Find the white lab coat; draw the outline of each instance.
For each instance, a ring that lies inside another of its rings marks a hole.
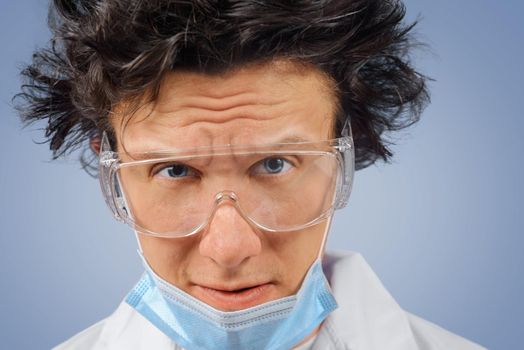
[[[326,254],[324,269],[339,306],[325,321],[312,346],[314,350],[478,350],[484,348],[437,326],[402,310],[384,287],[360,254],[353,253]],[[182,350],[174,342],[126,303],[122,302],[118,308],[112,315],[90,327],[54,349],[55,350],[85,350],[89,349],[102,350]]]

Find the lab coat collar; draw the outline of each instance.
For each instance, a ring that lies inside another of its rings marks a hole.
[[[336,349],[367,350],[381,349],[396,350],[410,350],[419,348],[411,329],[410,324],[405,312],[396,302],[364,259],[359,253],[346,252],[342,253],[331,253],[324,258],[324,270],[339,306],[326,320],[326,332],[330,334],[334,343],[344,344],[344,347],[336,347]]]

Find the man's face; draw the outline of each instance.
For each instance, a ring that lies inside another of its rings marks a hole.
[[[318,70],[281,61],[252,66],[214,76],[184,71],[174,72],[166,76],[156,102],[139,109],[129,121],[117,106],[112,124],[116,131],[119,152],[124,148],[129,153],[168,149],[185,149],[194,147],[245,144],[273,143],[289,137],[311,141],[319,141],[331,138],[335,111],[335,95],[327,79]],[[308,269],[318,255],[327,225],[327,221],[299,231],[275,233],[264,232],[250,225],[240,214],[233,204],[224,202],[217,207],[208,225],[195,235],[179,238],[161,238],[143,235],[139,236],[144,255],[154,271],[164,279],[204,302],[220,310],[231,311],[243,309],[296,293]],[[128,122],[123,132],[121,126]],[[208,193],[211,199],[215,193]]]

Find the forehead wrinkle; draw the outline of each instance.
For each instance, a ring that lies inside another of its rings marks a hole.
[[[189,126],[193,124],[204,123],[223,124],[234,120],[251,119],[258,121],[277,119],[286,114],[286,101],[282,100],[274,103],[257,103],[231,104],[227,106],[220,106],[216,105],[212,106],[201,106],[203,104],[185,103],[177,108],[170,110],[155,109],[145,121],[152,124],[156,124],[171,128],[179,128]]]
[[[159,123],[173,128],[175,125],[180,128],[192,126],[196,126],[202,124],[221,125],[236,121],[247,121],[251,120],[257,122],[268,120],[276,120],[282,118],[282,115],[271,116],[266,113],[262,113],[261,111],[251,111],[244,108],[238,108],[234,110],[225,112],[216,112],[212,114],[189,114],[183,117],[177,118],[178,120],[173,123],[169,120],[163,122],[159,120]]]
[[[224,111],[239,106],[266,106],[277,105],[285,102],[287,100],[279,96],[262,96],[255,91],[249,92],[242,91],[237,93],[227,95],[218,97],[212,96],[208,96],[204,94],[179,94],[173,93],[173,96],[166,101],[158,100],[154,109],[160,113],[166,113],[187,108],[199,108],[212,111]]]

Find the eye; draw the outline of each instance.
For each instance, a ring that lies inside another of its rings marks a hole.
[[[253,169],[253,173],[258,174],[279,174],[284,173],[290,170],[294,166],[290,162],[283,158],[275,157],[270,157],[272,158],[267,158],[263,160],[256,164]]]
[[[175,163],[163,167],[156,171],[156,175],[167,178],[183,178],[189,176],[195,176],[196,172],[191,168],[183,164]]]

